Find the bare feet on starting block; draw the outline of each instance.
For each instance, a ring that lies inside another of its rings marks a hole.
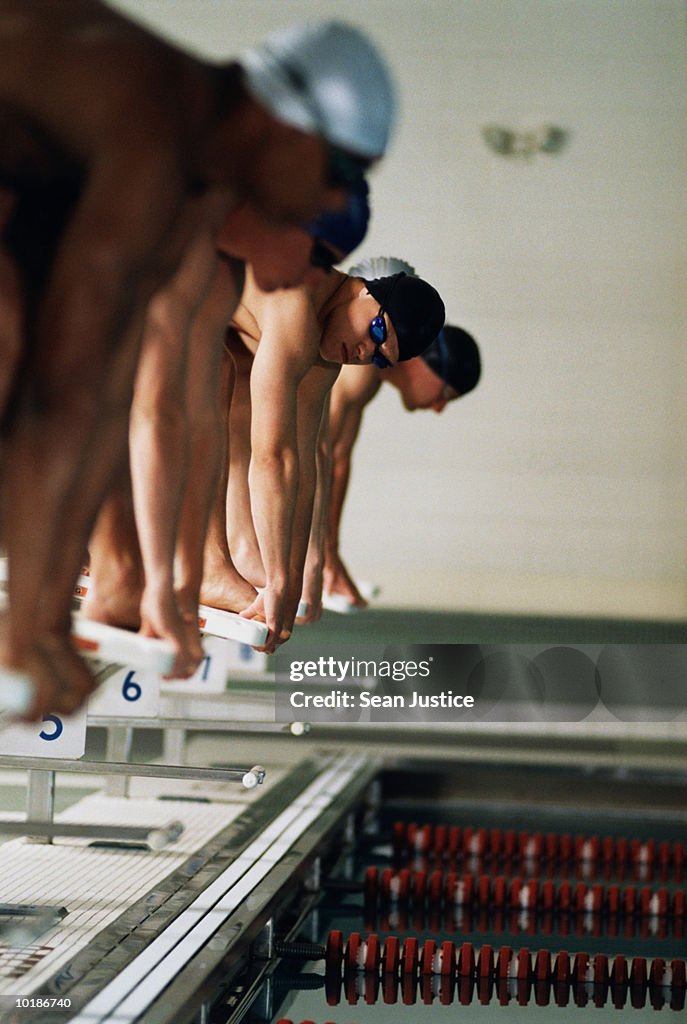
[[[325,567],[323,577],[323,607],[340,612],[353,611],[368,607],[368,602],[360,592],[341,559],[337,556],[330,556]]]
[[[88,583],[81,607],[81,611],[84,616],[104,624],[137,631],[142,623],[140,609],[143,590],[143,572],[137,567],[124,568],[114,560],[101,567],[92,562],[89,572]]]
[[[75,651],[68,635],[49,634],[33,637],[30,644],[10,645],[7,639],[4,621],[0,629],[0,707],[2,707],[2,672],[5,667],[10,679],[14,676],[23,677],[33,693],[24,707],[15,706],[16,716],[22,720],[31,721],[39,719],[47,713],[69,714],[77,710],[94,688],[95,680],[88,667]]]
[[[174,663],[169,674],[173,678],[189,678],[194,672],[204,657],[197,623],[197,610],[186,616],[174,599],[169,600],[165,590],[156,594],[152,587],[144,588],[141,568],[134,565],[128,567],[111,558],[103,568],[92,561],[80,612],[87,618],[105,625],[140,633],[144,636],[165,640],[173,650]]]
[[[64,635],[51,634],[40,637],[37,645],[51,669],[57,672],[62,683],[59,699],[59,708],[55,707],[51,710],[60,710],[68,714],[77,710],[95,689],[96,681],[90,669],[74,648],[72,639],[68,633]]]
[[[256,596],[256,589],[243,578],[230,562],[216,565],[208,566],[207,560],[200,592],[200,603],[223,611],[238,612],[252,604]]]

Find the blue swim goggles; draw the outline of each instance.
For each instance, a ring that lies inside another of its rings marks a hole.
[[[400,272],[392,276],[387,294],[379,309],[378,313],[371,321],[368,328],[369,336],[375,346],[375,353],[372,358],[371,362],[380,369],[390,368],[394,365],[379,351],[380,346],[386,341],[388,336],[386,322],[384,318],[384,314],[391,298],[395,285],[400,278],[406,276],[405,272]]]

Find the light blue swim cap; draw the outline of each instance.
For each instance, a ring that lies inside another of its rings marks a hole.
[[[359,29],[337,21],[296,25],[271,34],[263,44],[243,52],[239,58],[248,92],[279,120],[308,134],[317,134],[333,145],[370,160],[375,160],[383,155],[387,147],[395,116],[395,97],[392,79],[384,61],[374,45]]]

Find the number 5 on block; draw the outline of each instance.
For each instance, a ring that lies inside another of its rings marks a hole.
[[[82,757],[85,750],[86,724],[86,712],[83,708],[69,716],[50,714],[46,715],[38,722],[26,724],[12,724],[0,729],[0,755],[74,759]]]

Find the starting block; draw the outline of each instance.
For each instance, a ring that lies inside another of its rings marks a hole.
[[[72,617],[72,636],[74,647],[83,657],[107,663],[114,663],[168,675],[174,661],[173,649],[162,639],[144,637],[131,631],[103,624],[74,613]],[[74,591],[75,598],[82,599],[85,595],[89,582],[89,576],[81,575]],[[0,585],[7,581],[7,559],[3,557],[0,561]],[[16,677],[21,676],[24,684],[30,681],[19,673],[11,673],[15,677],[13,687],[7,689],[18,695],[21,686]],[[22,701],[23,697],[15,696],[7,699]],[[0,709],[6,705],[0,696]],[[0,604],[4,603],[6,599],[2,593]],[[0,678],[4,679],[6,672]]]
[[[354,614],[364,610],[355,605],[346,598],[343,594],[331,593],[327,594],[323,593],[322,598],[322,605],[324,609],[340,614]],[[377,585],[365,580],[354,581],[360,594],[366,601],[370,601],[379,596],[381,588]]]
[[[55,713],[45,714],[39,722],[1,724],[0,729],[0,744],[3,758],[6,755],[27,757],[64,759],[81,758],[85,752],[87,719],[86,707],[82,707],[68,716]]]
[[[77,613],[72,614],[72,639],[74,648],[85,658],[104,663],[113,663],[164,675],[170,672],[174,662],[174,652],[166,641],[155,638],[144,637],[134,632],[103,624],[86,618]],[[26,674],[7,668],[0,671],[0,714],[21,715],[31,706],[33,700],[34,684]],[[3,558],[0,562],[0,584],[7,580],[7,560]],[[78,587],[88,583],[88,577],[80,577]],[[0,605],[4,604],[6,599],[4,593],[0,597]]]
[[[381,588],[379,585],[366,580],[359,580],[355,581],[358,591],[364,599],[369,601],[373,600],[379,596],[381,592]]]
[[[75,648],[83,657],[110,664],[113,663],[165,675],[171,671],[174,661],[174,652],[168,643],[161,639],[145,637],[131,631],[113,627],[86,618],[75,612],[72,616],[72,638]]]
[[[225,639],[234,640],[252,647],[261,645],[265,642],[268,632],[266,624],[256,620],[243,618],[238,614],[217,609],[200,604],[198,622],[200,631]]]
[[[264,643],[267,636],[267,628],[264,623],[243,618],[237,614],[199,604],[198,617],[198,623],[200,631],[208,634],[252,646],[259,646]],[[74,592],[75,599],[84,600],[91,582],[89,576],[82,574],[78,579]]]

